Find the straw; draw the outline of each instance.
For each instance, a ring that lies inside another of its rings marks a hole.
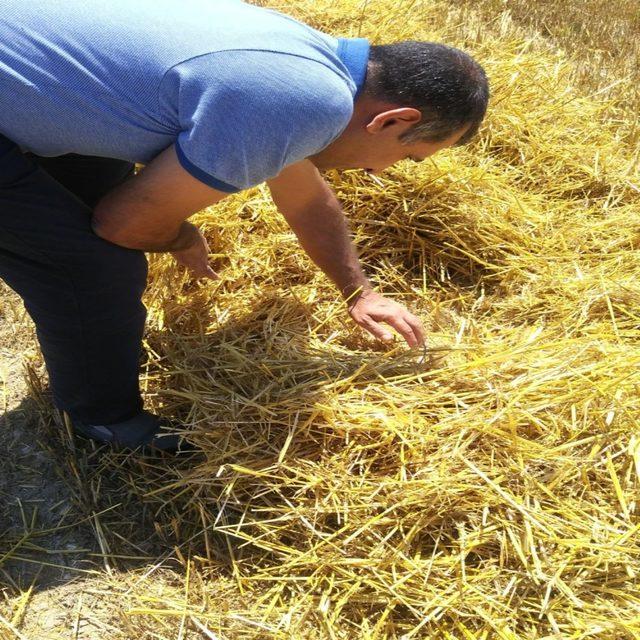
[[[640,385],[640,196],[637,151],[623,134],[631,124],[612,120],[609,102],[574,85],[576,65],[529,30],[442,3],[296,1],[273,5],[335,34],[385,41],[420,38],[446,41],[472,51],[488,70],[493,96],[487,121],[473,145],[443,152],[424,164],[401,163],[373,179],[359,171],[329,172],[327,178],[342,201],[365,269],[380,292],[412,308],[428,329],[426,350],[410,350],[398,336],[395,345],[381,344],[353,324],[336,289],[303,252],[263,186],[228,199],[195,217],[208,239],[220,282],[195,281],[166,255],[151,255],[143,386],[149,407],[181,421],[182,430],[202,451],[186,461],[140,461],[105,452],[97,472],[81,466],[79,472],[100,478],[100,490],[82,498],[91,513],[122,502],[92,520],[102,550],[104,588],[126,613],[118,627],[137,637],[286,638],[618,639],[640,637],[638,513]],[[140,556],[140,527],[160,550],[150,567],[126,568],[118,556]]]

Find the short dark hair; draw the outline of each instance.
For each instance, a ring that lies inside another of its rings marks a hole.
[[[365,93],[375,98],[418,109],[422,115],[422,120],[401,135],[400,139],[407,143],[420,141],[437,142],[446,139],[465,126],[470,125],[469,129],[456,144],[461,145],[467,143],[477,132],[486,112],[489,95],[488,81],[484,70],[469,54],[450,46],[438,43],[422,41],[403,41],[391,44],[371,46],[365,86]]]

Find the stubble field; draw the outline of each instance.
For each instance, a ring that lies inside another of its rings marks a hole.
[[[235,196],[196,216],[214,251],[212,267],[223,275],[221,282],[197,283],[173,265],[169,256],[151,255],[143,380],[148,407],[180,419],[201,452],[180,462],[128,457],[70,439],[47,399],[46,379],[30,325],[15,297],[5,287],[0,302],[5,413],[0,438],[6,457],[0,473],[0,638],[225,639],[583,639],[640,639],[640,504],[640,133],[637,125],[639,2],[599,3],[575,0],[559,11],[557,3],[376,1],[267,3],[336,35],[369,37],[374,43],[406,39],[440,40],[469,50],[486,67],[493,90],[489,113],[478,140],[467,147],[443,152],[428,162],[399,164],[374,180],[358,171],[326,174],[344,207],[366,271],[379,290],[403,302],[422,318],[429,333],[426,352],[410,351],[399,337],[393,346],[378,344],[351,323],[332,284],[312,265],[261,187]]]

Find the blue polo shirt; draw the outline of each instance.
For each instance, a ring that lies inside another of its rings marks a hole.
[[[354,100],[364,84],[369,48],[367,39],[332,37],[283,14],[235,0],[2,0],[0,11],[0,132],[26,150],[45,157],[73,153],[146,163],[167,147],[175,145],[180,164],[193,176],[216,189],[232,193],[255,185],[277,174],[285,166],[318,152],[339,136],[351,118]]]

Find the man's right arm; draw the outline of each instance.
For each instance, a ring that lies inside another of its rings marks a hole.
[[[221,200],[230,194],[210,187],[194,177],[182,167],[175,152],[175,148],[171,146],[159,154],[138,174],[107,193],[95,206],[91,227],[98,236],[120,246],[151,252],[182,252],[198,246],[202,238],[197,228],[185,221],[189,216]]]
[[[377,338],[384,340],[391,339],[392,334],[379,323],[384,321],[398,331],[412,347],[424,342],[424,331],[420,320],[402,305],[377,293],[366,277],[360,265],[356,249],[351,240],[348,225],[338,200],[315,166],[307,159],[286,167],[277,177],[267,181],[275,204],[288,222],[303,248],[312,259],[336,285],[345,299],[350,300],[349,313],[353,320]]]

